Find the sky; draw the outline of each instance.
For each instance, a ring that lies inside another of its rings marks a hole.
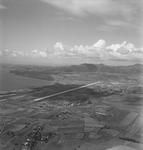
[[[14,60],[19,63],[21,62],[35,63],[55,63],[59,64],[92,62],[93,63],[107,63],[111,62],[126,64],[127,62],[134,63],[138,62],[143,57],[142,26],[142,14],[143,0],[0,0],[0,52],[1,60],[11,61]]]

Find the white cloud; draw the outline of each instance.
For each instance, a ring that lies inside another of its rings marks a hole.
[[[54,46],[54,48],[62,51],[64,50],[64,47],[62,43],[61,42],[57,42]]]
[[[59,0],[61,1],[57,0],[41,0],[48,3],[52,5],[65,10],[76,15],[84,15],[88,12],[89,13],[93,13],[97,12],[104,13],[110,10],[109,8],[110,0]]]
[[[54,46],[53,45],[53,50],[51,54],[54,55],[58,56],[62,56],[66,54],[66,50],[64,45],[60,42],[56,42]]]
[[[121,145],[119,146],[117,146],[112,148],[106,149],[109,150],[135,150],[135,149],[127,146]]]
[[[27,52],[20,51],[16,50],[12,50],[6,49],[2,51],[0,51],[0,56],[11,57],[28,57],[43,58],[47,59],[48,58],[52,58],[57,59],[55,58],[59,57],[59,59],[66,58],[79,58],[79,59],[84,61],[87,58],[91,59],[104,61],[108,60],[112,60],[116,61],[120,60],[129,61],[139,60],[141,61],[143,57],[143,48],[136,48],[134,44],[133,43],[129,43],[125,41],[119,44],[111,44],[110,46],[106,46],[106,41],[102,39],[100,39],[95,43],[91,45],[77,45],[70,47],[65,45],[60,42],[55,43],[55,45],[53,45],[53,49],[49,50],[35,50],[37,49]]]
[[[123,43],[119,44],[113,44],[107,47],[107,50],[110,50],[109,53],[114,60],[118,60],[118,59],[122,60],[133,61],[135,60],[142,61],[143,55],[142,50],[141,52],[141,48],[136,48],[134,44],[130,43],[127,43],[125,40]]]
[[[4,5],[0,4],[0,9],[6,9],[6,7]]]
[[[14,51],[7,49],[5,49],[1,51],[1,54],[4,56],[10,56],[13,52]]]
[[[25,53],[21,51],[20,51],[15,50],[11,51],[11,56],[16,57],[20,57],[18,56],[24,57],[25,55]]]
[[[131,52],[133,52],[137,50],[137,48],[135,48],[135,45],[131,43],[128,43],[126,46],[127,49]]]
[[[82,17],[87,17],[91,15],[92,15],[92,19],[93,17],[95,21],[97,18],[97,25],[101,24],[99,25],[101,26],[97,26],[98,30],[107,31],[109,32],[111,29],[112,31],[117,30],[123,28],[127,29],[136,30],[138,31],[142,26],[141,27],[142,18],[140,17],[143,11],[142,10],[142,2],[139,0],[138,1],[132,0],[41,0],[41,1],[53,6],[54,7],[65,11],[75,16]],[[101,21],[98,21],[100,17]],[[94,14],[94,18],[93,16]]]
[[[65,51],[66,54],[68,55],[70,53],[69,57],[70,56],[75,56],[84,57],[82,58],[88,57],[103,60],[111,60],[109,59],[120,60],[118,59],[123,60],[135,60],[143,58],[143,53],[141,52],[141,48],[135,48],[134,44],[130,43],[128,43],[125,41],[120,44],[113,44],[109,46],[106,46],[106,41],[104,40],[99,40],[94,44],[90,46],[88,45],[85,46],[81,45],[78,46],[78,45],[73,46],[69,51]]]
[[[43,51],[40,51],[39,53],[41,57],[47,57],[47,53]]]
[[[1,51],[0,52],[0,56],[9,57],[44,57],[42,58],[47,57],[47,52],[46,51],[34,50],[30,51],[32,52],[26,52],[18,50],[15,50],[5,49]]]
[[[107,49],[114,51],[115,51],[121,47],[120,44],[113,44],[109,46],[107,46]]]
[[[143,53],[143,47],[138,50],[142,53]],[[137,50],[136,49],[136,51],[137,51]]]
[[[2,56],[2,51],[0,51],[0,56]]]
[[[134,45],[135,44],[129,43],[128,43],[125,41],[120,44],[113,44],[109,46],[107,46],[107,49],[109,49],[115,52],[119,51],[117,52],[124,54],[129,53],[135,51],[136,51],[136,49]]]
[[[78,57],[83,58],[83,59],[87,57],[88,58],[94,58],[99,59],[104,58],[105,60],[105,55],[107,56],[105,47],[106,45],[106,41],[104,40],[100,40],[95,43],[96,44],[90,45],[74,45],[73,47],[69,48],[65,48],[65,46],[59,42],[54,45],[54,49],[53,54],[56,55],[66,57]]]
[[[101,39],[102,40],[97,41],[93,46],[93,47],[98,48],[104,48],[106,44],[106,41]]]
[[[31,55],[31,56],[36,57],[41,57],[46,58],[47,56],[47,55],[46,51],[34,50],[32,50]]]
[[[2,2],[4,1],[2,0],[0,0],[0,9],[5,9],[7,7],[5,6],[4,6]]]
[[[111,0],[40,0],[56,7],[64,10],[75,15],[82,16],[93,14],[98,16],[101,15],[105,17],[105,16],[109,18],[109,15],[111,20],[110,24],[117,26],[121,24],[122,25],[126,24],[129,21],[133,21],[131,20],[135,18],[135,13],[139,11],[136,10],[142,9],[140,7],[141,4],[140,3],[142,2],[138,1],[134,2],[134,0],[125,0],[127,1],[121,0],[122,1],[115,0],[117,1]],[[127,22],[126,23],[122,20],[127,20]],[[112,16],[116,16],[116,19],[112,19],[115,18],[115,17]],[[125,19],[120,19],[123,18]],[[109,20],[108,18],[107,21]]]
[[[73,53],[78,54],[76,55],[81,54],[86,54],[88,50],[88,47],[87,46],[79,45],[80,46],[76,45],[72,48]]]

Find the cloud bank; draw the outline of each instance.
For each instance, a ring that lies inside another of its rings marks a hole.
[[[24,52],[22,51],[5,49],[1,51],[0,52],[0,56],[3,57],[15,57],[13,58],[20,57],[39,58],[47,59],[50,58],[56,59],[57,58],[61,58],[59,59],[66,58],[70,58],[70,59],[74,58],[78,58],[82,60],[86,59],[87,58],[92,60],[109,61],[107,60],[122,61],[142,61],[143,55],[143,48],[136,48],[134,44],[133,43],[129,43],[125,41],[119,44],[115,44],[107,45],[105,40],[101,39],[95,43],[91,45],[75,45],[71,47],[68,47],[63,44],[60,42],[58,42],[54,44],[52,49],[42,50],[33,50],[29,52]]]
[[[85,15],[89,13],[91,14],[95,14],[112,15],[119,15],[119,14],[123,16],[124,17],[131,17],[132,13],[132,10],[136,9],[134,8],[136,6],[139,7],[140,2],[134,2],[134,0],[120,0],[116,1],[110,0],[59,0],[40,0],[42,1],[52,5],[61,9],[63,9],[69,12],[70,13],[81,16],[81,15]],[[137,4],[135,5],[133,4]],[[134,7],[132,6],[134,5]]]
[[[0,9],[6,9],[6,5],[5,7],[2,3],[2,0],[0,0]]]
[[[119,146],[117,146],[112,148],[106,149],[109,150],[135,150],[135,149],[127,146],[121,145]]]
[[[42,0],[40,1],[48,4],[46,5],[50,5],[56,9],[58,9],[73,17],[75,15],[76,19],[80,17],[80,19],[89,18],[87,19],[93,18],[93,20],[97,20],[96,24],[101,24],[98,28],[99,30],[104,31],[115,30],[117,31],[123,29],[130,30],[128,29],[141,33],[140,30],[142,30],[142,17],[143,11],[142,7],[143,5],[143,1],[141,0],[136,0],[138,1],[132,0]]]
[[[65,11],[69,13],[70,14],[81,17],[94,15],[95,16],[96,16],[98,20],[98,16],[99,17],[105,21],[107,25],[114,26],[122,26],[126,27],[127,26],[131,26],[138,27],[141,21],[142,17],[141,15],[143,12],[142,10],[143,2],[142,0],[137,1],[133,0],[41,0],[41,1],[53,6],[54,7]]]

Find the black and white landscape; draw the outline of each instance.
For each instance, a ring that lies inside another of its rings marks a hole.
[[[0,40],[0,150],[143,150],[143,65],[142,61],[143,55],[142,30],[142,0],[96,0],[2,0],[0,3],[0,22],[2,22]]]
[[[79,65],[53,67],[26,66],[16,65],[2,65],[3,68],[13,75],[29,79],[28,82],[32,78],[39,79],[44,81],[48,84],[46,85],[36,87],[36,85],[31,88],[27,88],[8,91],[4,91],[0,93],[0,99],[1,137],[0,135],[1,143],[1,149],[7,150],[16,149],[39,149],[43,150],[70,149],[68,150],[77,149],[98,149],[100,150],[118,146],[119,145],[132,147],[136,149],[142,149],[142,107],[143,103],[142,101],[143,87],[141,80],[143,65],[137,64],[130,66],[108,66],[101,64],[96,65],[92,64],[83,64]],[[24,79],[23,82],[27,82]],[[126,147],[122,147],[123,150]]]

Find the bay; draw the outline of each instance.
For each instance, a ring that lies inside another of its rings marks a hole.
[[[26,77],[21,76],[13,74],[14,73],[10,73],[8,69],[3,69],[5,68],[1,69],[0,70],[0,91],[4,91],[15,90],[21,89],[34,87],[43,86],[47,85],[51,83],[51,81],[45,80],[37,79]]]

